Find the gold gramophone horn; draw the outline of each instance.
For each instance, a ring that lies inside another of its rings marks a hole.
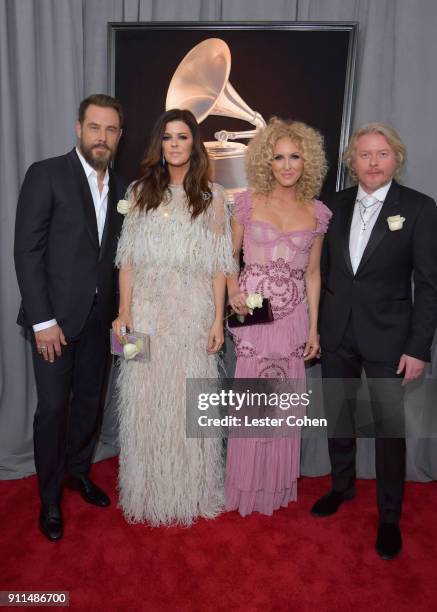
[[[181,61],[172,78],[168,89],[166,101],[166,110],[174,108],[182,108],[190,110],[200,124],[209,115],[218,115],[236,118],[246,121],[257,127],[262,127],[266,125],[264,120],[258,112],[252,110],[237,93],[229,81],[229,77],[231,66],[231,55],[229,47],[223,40],[216,38],[211,38],[203,41],[191,49]],[[239,137],[248,138],[256,132],[252,130]]]

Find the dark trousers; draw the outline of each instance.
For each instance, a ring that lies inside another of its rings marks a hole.
[[[335,352],[322,351],[322,378],[331,378],[344,379],[344,385],[348,386],[347,395],[350,399],[354,384],[356,389],[363,369],[368,379],[385,379],[381,383],[369,381],[369,387],[375,437],[375,455],[377,502],[381,522],[396,523],[400,520],[405,476],[405,449],[403,403],[403,394],[399,377],[396,373],[398,363],[372,362],[365,359],[361,354],[356,339],[351,316],[340,346]],[[332,489],[352,498],[355,491],[355,469],[356,437],[342,437],[345,431],[353,432],[354,402],[349,399],[342,403],[342,411],[337,422],[339,426],[329,439],[328,444],[332,470]],[[330,401],[340,403],[340,398],[336,398],[331,396]],[[347,418],[351,419],[348,431]],[[384,438],[384,430],[390,436]],[[393,410],[394,403],[397,409]]]
[[[34,340],[32,340],[34,369],[37,389],[38,402],[34,420],[34,443],[35,463],[38,476],[40,496],[43,503],[59,503],[62,493],[64,475],[69,474],[88,474],[100,427],[104,401],[104,389],[109,360],[109,331],[103,326],[99,316],[96,297],[88,318],[79,336],[73,339],[67,339],[68,345],[62,347],[62,355],[52,363],[47,362],[37,352]]]

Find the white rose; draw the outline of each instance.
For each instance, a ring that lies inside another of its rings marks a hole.
[[[118,201],[117,206],[117,210],[120,214],[125,215],[128,213],[131,207],[131,203],[127,200],[126,199],[122,199]]]
[[[401,230],[406,219],[398,214],[399,215],[389,216],[387,219],[388,224],[391,231]]]
[[[136,344],[130,343],[128,343],[123,346],[123,353],[126,360],[128,360],[132,359],[141,352]]]
[[[263,299],[262,295],[257,293],[252,293],[254,294],[249,294],[246,300],[246,305],[251,312],[254,308],[260,308],[262,307]]]

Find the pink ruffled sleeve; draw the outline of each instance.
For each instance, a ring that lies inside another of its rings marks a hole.
[[[324,234],[328,231],[329,222],[333,214],[329,208],[322,202],[316,199],[315,204],[315,210],[318,223],[317,224],[316,232],[319,234]]]
[[[235,200],[235,205],[233,210],[233,214],[238,222],[245,227],[250,219],[251,213],[251,195],[248,189],[237,196]]]

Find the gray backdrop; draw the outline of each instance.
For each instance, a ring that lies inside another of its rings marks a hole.
[[[15,322],[19,299],[12,258],[14,217],[18,192],[26,170],[33,161],[65,153],[75,144],[74,126],[78,104],[89,93],[107,91],[107,21],[241,21],[245,20],[278,21],[358,21],[359,25],[356,96],[353,113],[353,126],[372,120],[388,121],[398,129],[408,146],[409,160],[404,177],[404,183],[436,197],[435,169],[437,81],[434,77],[437,60],[437,4],[431,0],[262,0],[0,0],[0,196],[1,200],[0,329],[0,478],[13,479],[33,473],[32,422],[36,396],[29,346]],[[408,478],[416,480],[437,479],[437,445],[435,440],[410,440],[408,444]],[[309,476],[329,473],[326,443],[303,441],[302,473]],[[117,453],[112,396],[110,392],[97,459]],[[372,442],[367,440],[359,444],[358,476],[374,477]]]

